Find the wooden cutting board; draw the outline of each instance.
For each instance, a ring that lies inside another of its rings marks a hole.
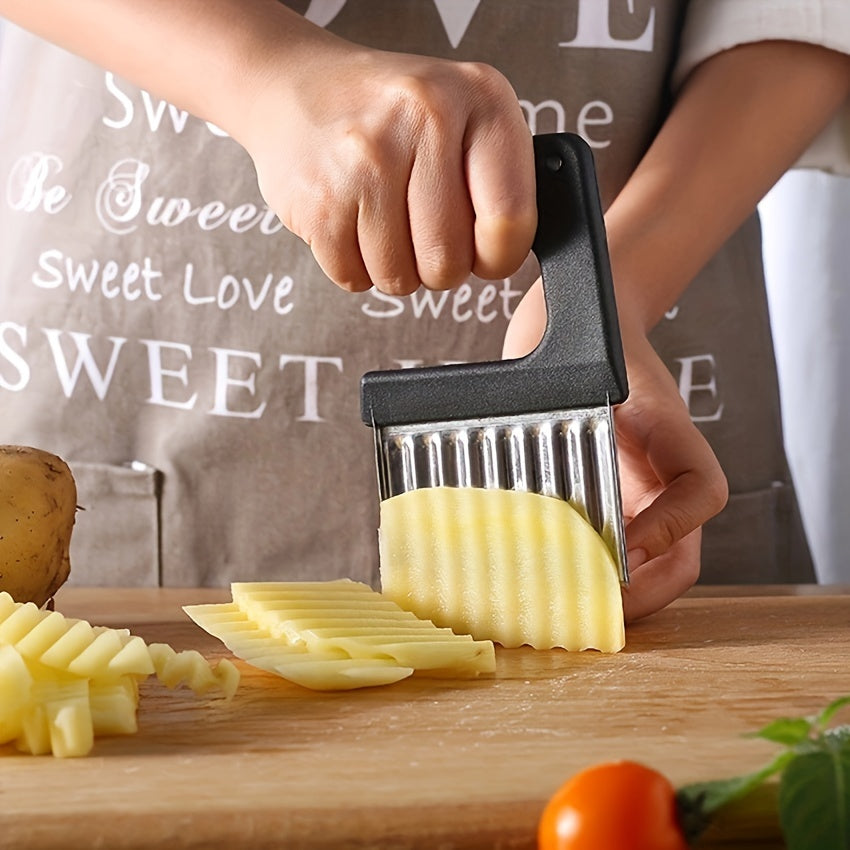
[[[599,761],[629,757],[665,772],[675,784],[734,775],[763,765],[775,751],[770,743],[742,737],[778,716],[814,713],[837,695],[850,693],[850,594],[822,590],[799,595],[689,597],[628,630],[626,650],[614,656],[499,649],[496,676],[474,680],[409,679],[391,686],[341,693],[314,693],[238,662],[244,678],[232,703],[196,698],[187,690],[168,691],[152,680],[142,686],[138,735],[98,740],[90,757],[70,760],[20,755],[10,746],[0,748],[0,847],[5,848],[298,848],[534,848],[536,822],[547,799],[572,773]],[[149,641],[167,641],[177,649],[198,648],[210,657],[228,655],[222,646],[191,623],[179,609],[182,604],[228,599],[227,591],[66,589],[56,598],[59,610],[103,625],[126,626]],[[763,796],[725,818],[701,847],[782,847],[769,799]]]

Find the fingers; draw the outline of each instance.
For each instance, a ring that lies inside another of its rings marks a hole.
[[[728,496],[728,485],[720,465],[706,440],[693,423],[672,377],[645,337],[627,335],[624,339],[631,395],[615,412],[624,514],[631,518],[625,530],[631,583],[623,595],[627,619],[635,619],[659,610],[687,590],[699,578],[701,526],[724,507]]]
[[[688,590],[696,582],[699,575],[700,559],[701,531],[696,530],[680,540],[662,555],[630,570],[630,585],[623,590],[624,615],[628,623],[661,610]]]
[[[532,139],[515,94],[505,78],[488,66],[465,63],[451,66],[453,79],[447,87],[460,86],[454,98],[446,98],[446,89],[421,85],[419,107],[430,113],[416,136],[406,196],[406,214],[387,195],[381,213],[387,223],[391,214],[406,222],[409,230],[404,252],[406,276],[396,283],[396,291],[412,292],[419,284],[432,289],[448,289],[460,284],[473,274],[485,279],[505,278],[515,272],[527,257],[536,229],[535,182]],[[360,226],[361,250],[369,270],[389,254],[389,244],[367,246],[365,240],[382,235],[376,230],[368,233]],[[372,277],[377,288],[384,288],[384,280]],[[396,194],[405,185],[399,176]],[[404,236],[391,224],[400,239]]]
[[[646,462],[656,481],[655,489],[651,485],[646,488],[652,501],[636,514],[627,529],[627,544],[632,560],[647,561],[665,553],[678,541],[702,525],[724,507],[728,496],[728,486],[720,465],[706,440],[692,423],[684,410],[680,412],[677,404],[653,412],[650,426],[644,436],[643,446]]]
[[[411,174],[407,201],[410,238],[415,259],[415,281],[430,289],[441,290],[456,287],[468,278],[474,262],[473,211],[466,185],[464,173],[463,152],[460,146],[447,144],[445,139],[437,139],[430,150],[418,150]]]
[[[409,178],[409,169],[396,163],[392,167],[393,178],[387,180],[386,175],[375,173],[368,185],[363,187],[363,195],[358,209],[357,234],[359,251],[372,284],[379,290],[388,294],[405,295],[417,289],[420,282],[408,215],[407,192],[398,188],[407,186]]]
[[[629,399],[615,410],[624,511],[633,518],[627,529],[627,545],[633,561],[646,561],[665,553],[673,544],[701,526],[724,507],[728,496],[728,484],[719,463],[707,441],[694,424],[671,375],[645,337],[637,339],[632,335],[623,338],[630,384]]]
[[[495,279],[511,275],[522,263],[528,254],[534,237],[537,221],[533,148],[532,138],[515,93],[507,80],[488,66],[474,64],[464,66],[475,85],[480,104],[468,124],[465,142],[467,151],[466,178],[475,215],[475,251],[474,274],[485,279]]]
[[[509,276],[522,264],[529,252],[537,225],[532,137],[519,113],[512,121],[504,121],[501,129],[490,131],[485,128],[474,135],[467,156],[467,179],[470,197],[475,215],[474,235],[475,249],[474,274],[483,279],[496,279]]]
[[[309,176],[295,178],[286,197],[288,216],[282,218],[285,225],[308,244],[322,270],[335,283],[348,291],[364,291],[374,286],[385,293],[404,295],[416,289],[419,285],[408,217],[407,190],[411,172],[410,158],[388,143],[382,144],[362,128],[352,128],[341,134],[317,168],[311,151],[300,168]]]
[[[446,289],[459,285],[472,274],[484,279],[499,279],[513,274],[528,256],[537,224],[532,140],[515,97],[503,78],[489,79],[497,72],[479,69],[475,72],[484,77],[486,85],[495,90],[483,115],[473,111],[465,126],[448,133],[434,132],[430,144],[419,143],[408,192],[409,225],[418,282],[431,289]],[[463,137],[453,136],[459,130]]]
[[[292,125],[305,131],[278,136],[266,110],[253,155],[263,195],[287,228],[307,242],[328,278],[347,290],[362,291],[372,286],[389,294],[409,294],[420,286],[445,290],[459,285],[473,275],[494,280],[512,275],[527,257],[534,237],[536,213],[532,141],[515,93],[502,75],[487,66],[357,49],[353,62],[359,70],[343,80],[316,83],[308,76],[294,99],[288,89],[284,99],[294,115]]]
[[[372,281],[361,253],[357,227],[357,209],[353,208],[349,211],[340,211],[340,215],[324,220],[321,227],[313,227],[308,230],[310,235],[304,238],[311,250],[316,261],[326,276],[344,290],[351,292],[363,292],[372,288]],[[298,233],[297,227],[290,224],[290,229]]]
[[[372,178],[362,188],[356,228],[357,248],[372,285],[386,294],[407,295],[422,286],[438,291],[458,286],[470,276],[474,258],[473,213],[463,175],[462,150],[449,144],[452,133],[420,142],[411,166],[404,162],[385,162],[383,169],[374,166]]]

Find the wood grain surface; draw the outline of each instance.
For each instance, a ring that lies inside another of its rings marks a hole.
[[[850,596],[847,589],[782,589],[761,596],[756,588],[723,595],[692,594],[657,615],[628,628],[626,649],[617,655],[498,649],[496,675],[472,681],[414,677],[391,686],[341,693],[314,693],[238,662],[244,678],[232,703],[197,698],[185,689],[170,691],[151,680],[142,686],[137,735],[98,739],[90,757],[68,760],[21,755],[11,746],[0,748],[0,848],[274,848],[534,848],[536,822],[548,797],[573,773],[600,760],[638,759],[666,773],[675,784],[734,775],[763,765],[775,751],[771,744],[744,736],[774,718],[815,712],[836,696],[850,692]],[[213,659],[229,653],[184,616],[181,604],[229,599],[227,590],[125,590],[68,588],[57,597],[57,609],[97,624],[126,627],[150,641],[167,641],[177,649],[197,648]],[[768,789],[718,822],[700,847],[782,847]]]

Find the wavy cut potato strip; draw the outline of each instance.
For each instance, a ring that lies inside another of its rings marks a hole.
[[[0,593],[0,643],[15,647],[22,656],[58,670],[90,677],[108,672],[113,675],[130,674],[146,677],[154,672],[153,663],[142,639],[130,634],[128,630],[93,626],[84,620],[66,617],[57,611],[45,611],[30,603],[15,603],[8,594]]]
[[[309,652],[299,659],[292,655],[276,666],[276,672],[283,677],[304,687],[316,690],[348,690],[392,684],[410,676],[414,673],[414,668],[402,666],[388,659],[372,658],[359,659],[323,657],[317,653]]]
[[[16,603],[7,593],[0,593],[0,744],[14,742],[20,750],[37,755],[51,753],[58,757],[85,756],[92,748],[95,735],[136,733],[140,682],[152,675],[171,688],[185,682],[197,695],[217,689],[229,700],[240,682],[238,668],[225,658],[212,667],[196,650],[177,652],[166,644],[147,645],[142,638],[122,629],[94,626],[85,621],[64,617],[61,613],[41,610],[32,603]]]
[[[0,743],[12,742],[21,734],[23,714],[31,700],[30,695],[33,681],[33,677],[24,660],[14,648],[0,644],[0,717]]]
[[[155,673],[155,667],[148,646],[140,636],[128,635],[119,651],[109,659],[106,665],[106,673],[111,676],[122,676],[127,675],[141,677]]]
[[[58,757],[70,757],[89,752],[94,743],[94,729],[89,700],[89,683],[87,679],[70,676],[57,676],[54,671],[49,671],[44,677],[36,676],[33,684],[32,701],[36,708],[24,722],[24,734],[18,741],[18,747],[35,755],[51,753]]]
[[[60,757],[80,755],[90,751],[93,742],[94,730],[89,700],[89,683],[87,679],[59,672],[33,661],[27,661],[11,645],[0,646],[0,743],[14,742],[19,750],[36,755],[52,753]]]
[[[23,656],[35,659],[39,657],[68,631],[69,625],[68,621],[59,611],[52,611],[33,625],[28,632],[19,634],[16,639],[9,641]],[[7,639],[0,635],[0,640]]]
[[[201,695],[213,690],[220,690],[227,700],[235,694],[240,678],[237,668],[228,659],[221,659],[213,668],[197,650],[175,651],[170,645],[163,643],[151,643],[148,648],[157,677],[168,688],[174,688],[184,682],[194,693]]]
[[[112,679],[97,679],[89,681],[89,700],[93,727],[95,735],[128,735],[138,732],[137,708],[139,699],[138,681],[133,677],[127,675]]]
[[[235,655],[258,668],[280,676],[296,684],[315,690],[342,690],[390,684],[412,675],[414,668],[401,666],[388,659],[368,658],[356,660],[341,650],[331,651],[310,651],[304,643],[296,645],[289,644],[254,622],[234,603],[184,606],[184,610],[195,623],[222,642]]]
[[[437,624],[512,648],[526,644],[539,649],[560,647],[570,650],[596,649],[605,652],[618,652],[625,644],[624,618],[618,572],[613,557],[599,534],[572,506],[559,499],[534,493],[493,489],[436,487],[412,490],[381,502],[379,543],[382,593],[404,608]]]
[[[327,582],[238,583],[232,587],[233,600],[245,614],[263,628],[293,644],[304,643],[312,652],[343,651],[355,658],[389,658],[401,665],[434,672],[443,671],[456,675],[474,675],[495,670],[494,647],[489,640],[477,641],[467,634],[460,634],[415,615],[365,584],[346,579]],[[329,597],[335,605],[332,609],[326,607]]]
[[[49,617],[51,612],[41,610],[33,603],[20,604],[15,602],[7,593],[3,592],[0,596],[7,604],[10,600],[12,605],[4,604],[0,624],[0,641],[9,644],[14,644],[31,633],[42,621]]]
[[[124,643],[118,634],[111,630],[95,635],[91,643],[87,646],[68,663],[67,670],[72,673],[84,677],[96,676],[107,670],[110,663],[123,649]]]

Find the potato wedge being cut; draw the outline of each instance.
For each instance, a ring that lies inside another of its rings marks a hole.
[[[403,608],[438,625],[512,648],[526,644],[539,649],[560,647],[570,650],[596,649],[606,652],[618,652],[626,643],[621,591],[615,562],[603,539],[573,507],[563,500],[534,493],[494,489],[437,487],[413,490],[381,502],[380,547],[382,593]]]

